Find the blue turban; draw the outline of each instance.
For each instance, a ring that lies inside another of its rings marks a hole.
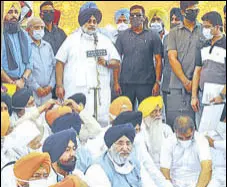
[[[121,9],[115,12],[115,23],[117,23],[119,18],[123,15],[125,16],[129,23],[130,12],[129,9],[124,8],[122,9]]]
[[[69,113],[62,116],[56,119],[53,123],[51,127],[52,132],[55,133],[72,128],[78,133],[76,134],[79,134],[81,127],[81,123],[82,123],[80,118],[78,114],[73,112],[74,113]]]
[[[133,144],[136,133],[134,128],[132,124],[130,123],[126,123],[128,124],[124,124],[110,127],[106,132],[104,138],[106,146],[109,148],[119,139],[124,136],[126,136]]]
[[[98,25],[101,22],[102,18],[102,14],[100,10],[98,9],[97,5],[93,2],[88,2],[86,3],[80,8],[78,20],[81,27],[82,26],[90,19],[92,15],[96,18]]]
[[[26,88],[23,88],[15,92],[13,96],[12,97],[12,106],[13,110],[16,109],[20,109],[25,108],[31,96],[33,96],[32,92],[31,90]]]
[[[179,8],[172,8],[170,12],[170,22],[173,15],[175,15],[178,19],[179,17],[180,21],[183,21],[183,17],[181,13],[181,9]]]
[[[76,147],[77,145],[76,137],[76,133],[73,129],[70,129],[66,130],[59,132],[55,134],[50,135],[45,141],[42,148],[42,151],[45,152],[49,153],[49,154],[51,158],[51,162],[53,163],[59,160],[59,159],[66,150],[67,147],[70,140],[72,140],[74,143]]]
[[[78,104],[82,103],[85,107],[86,103],[86,96],[82,93],[79,93],[75,94],[68,98],[73,100]]]
[[[117,116],[117,118],[113,121],[113,125],[118,125],[122,124],[131,123],[135,128],[138,123],[141,127],[142,119],[142,112],[128,111],[125,112],[123,112]]]
[[[6,93],[1,93],[1,102],[3,102],[7,105],[9,114],[11,117],[12,111],[12,101],[10,96]]]

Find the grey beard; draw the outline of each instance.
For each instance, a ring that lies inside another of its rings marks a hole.
[[[112,146],[109,151],[109,153],[111,157],[116,164],[120,166],[121,165],[123,165],[127,162],[128,158],[127,156],[127,158],[125,157],[120,156],[120,154],[115,151],[113,147],[114,146]]]
[[[85,26],[82,26],[82,28],[83,32],[89,35],[92,35],[96,33],[97,31],[97,29],[96,29],[93,31],[88,30]]]

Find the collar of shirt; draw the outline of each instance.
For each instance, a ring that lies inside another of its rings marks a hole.
[[[41,39],[41,42],[39,46],[37,46],[37,45],[32,39],[31,44],[33,45],[40,48],[46,45],[46,41],[45,41]]]
[[[129,32],[135,34],[136,35],[140,35],[145,34],[143,33],[150,31],[147,29],[143,29],[143,31],[142,32],[138,34],[136,33],[135,33],[130,27]]]
[[[46,26],[44,29],[45,33],[48,32],[49,33],[56,32],[58,29],[56,25],[53,25],[52,28],[52,30],[50,31],[46,29]]]
[[[179,29],[183,29],[183,28],[187,29],[184,24],[182,21],[178,27]],[[195,29],[200,27],[201,25],[197,20],[196,22],[193,30],[195,30]]]

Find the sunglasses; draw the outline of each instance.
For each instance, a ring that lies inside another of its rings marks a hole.
[[[141,14],[130,14],[130,17],[133,18],[139,17],[143,17],[143,15]]]

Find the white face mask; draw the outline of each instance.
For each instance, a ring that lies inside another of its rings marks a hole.
[[[190,147],[191,143],[192,145],[192,140],[182,141],[183,140],[178,140],[178,141],[183,148],[186,149],[189,147]]]
[[[43,29],[41,30],[34,30],[33,33],[33,38],[36,40],[41,40],[45,34]]]
[[[32,113],[36,111],[37,109],[37,107],[35,106],[31,107],[26,107],[25,110],[25,114],[28,113]]]
[[[163,29],[162,24],[157,22],[153,23],[152,23],[150,27],[152,31],[153,30],[154,30],[158,32],[158,33],[162,31]]]
[[[211,33],[211,29],[209,28],[203,28],[203,34],[207,40],[211,40],[213,37],[213,35]]]
[[[46,179],[41,179],[39,180],[29,181],[29,187],[48,187],[49,186],[47,182],[49,181]]]
[[[125,23],[119,23],[121,24],[117,24],[117,30],[120,31],[124,31],[128,29],[129,27],[129,25]]]

